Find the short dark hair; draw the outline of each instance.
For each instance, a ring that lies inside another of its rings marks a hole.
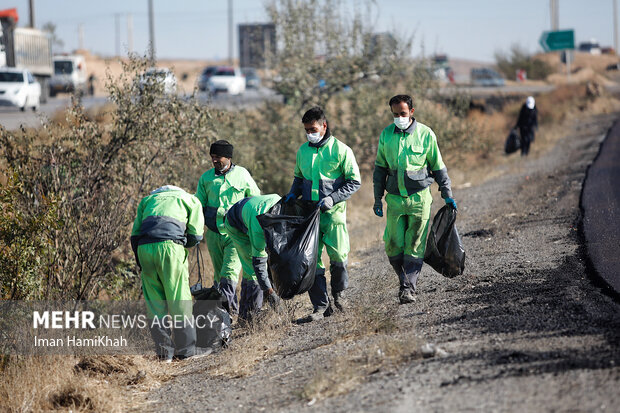
[[[400,95],[396,95],[391,98],[389,102],[390,109],[393,105],[403,102],[407,104],[410,111],[413,107],[413,100],[411,96],[402,94]]]
[[[309,123],[316,121],[320,123],[325,122],[327,122],[326,117],[323,111],[319,106],[315,106],[305,112],[302,118],[302,123],[306,124]]]

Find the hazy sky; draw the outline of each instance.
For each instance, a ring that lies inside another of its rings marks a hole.
[[[538,40],[543,30],[550,30],[549,0],[403,0],[397,1],[375,0],[376,15],[373,24],[378,32],[394,30],[399,34],[414,35],[413,55],[420,55],[423,49],[427,55],[437,52],[446,53],[450,56],[492,62],[496,50],[506,50],[515,42],[531,52],[540,51]],[[35,24],[39,28],[48,21],[57,24],[57,34],[65,43],[64,51],[70,51],[78,47],[78,26],[83,23],[84,45],[91,52],[106,56],[114,55],[116,48],[115,14],[119,14],[121,51],[126,53],[128,44],[127,29],[127,14],[133,16],[133,51],[145,53],[148,42],[148,0],[35,0]],[[224,58],[228,56],[227,0],[154,0],[155,20],[155,42],[158,58],[184,58],[201,59]],[[595,38],[604,46],[613,46],[613,0],[559,0],[560,29],[574,28],[577,42]],[[266,16],[262,0],[233,0],[234,23],[265,22]],[[19,26],[28,25],[28,0],[0,0],[0,9],[18,7]],[[361,2],[345,0],[344,11],[353,13]],[[234,50],[237,51],[237,31],[235,26]]]

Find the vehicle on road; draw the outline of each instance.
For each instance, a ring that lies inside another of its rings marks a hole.
[[[33,28],[16,27],[18,20],[18,14],[16,8],[0,10],[0,68],[4,67],[15,68],[29,71],[37,82],[41,85],[41,103],[47,102],[49,87],[49,81],[53,73],[51,37],[47,33]]]
[[[505,85],[505,81],[503,77],[496,71],[490,68],[472,68],[470,74],[471,84],[475,86],[483,86],[496,87]]]
[[[241,68],[241,74],[245,77],[246,85],[246,89],[259,89],[261,84],[261,80],[255,68]]]
[[[69,93],[78,92],[84,94],[87,92],[87,80],[86,65],[84,57],[79,55],[64,55],[53,57],[54,67],[54,74],[50,81],[50,96],[54,96],[58,93]]]
[[[169,68],[161,67],[153,67],[146,70],[139,78],[139,88],[141,92],[148,86],[160,85],[164,94],[169,95],[177,94],[177,80],[173,72]]]
[[[589,41],[581,42],[578,47],[578,51],[588,53],[594,55],[601,55],[602,51],[599,42],[595,39],[590,39]]]
[[[12,106],[20,108],[23,112],[28,106],[35,111],[40,107],[41,89],[41,85],[35,80],[33,75],[25,69],[4,68],[0,70],[0,106]]]
[[[233,95],[238,95],[244,92],[246,88],[246,81],[239,69],[239,68],[228,66],[219,66],[207,82],[210,83],[210,87],[215,93],[224,92]]]
[[[212,75],[216,72],[218,67],[216,66],[207,66],[202,72],[199,77],[198,80],[197,85],[199,90],[201,91],[214,92],[209,90],[208,91],[209,85],[208,81]]]

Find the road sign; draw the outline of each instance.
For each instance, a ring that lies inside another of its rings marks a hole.
[[[541,36],[539,42],[545,52],[569,49],[574,49],[574,30],[565,30],[561,31],[545,31]]]

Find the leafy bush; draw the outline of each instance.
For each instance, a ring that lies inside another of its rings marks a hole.
[[[127,250],[128,229],[134,217],[137,201],[149,190],[168,183],[174,183],[189,189],[195,186],[195,176],[186,165],[201,165],[200,149],[208,145],[211,121],[208,110],[192,99],[183,100],[175,96],[164,96],[161,85],[151,84],[141,87],[137,80],[148,64],[146,59],[131,58],[119,80],[108,81],[108,89],[113,105],[109,113],[110,122],[102,124],[88,116],[78,102],[67,112],[66,126],[50,124],[37,133],[25,131],[14,133],[2,130],[0,134],[5,161],[23,179],[23,192],[19,194],[17,208],[30,221],[40,214],[47,198],[56,199],[57,226],[46,226],[38,233],[50,246],[39,254],[44,283],[43,299],[86,299],[98,297],[104,285],[109,286],[111,279],[120,276],[123,282],[115,281],[122,288],[140,285],[134,272],[129,278],[126,269],[131,254],[118,254],[119,248]],[[141,290],[134,288],[135,295]]]
[[[500,72],[508,79],[514,79],[516,75],[517,70],[522,69],[526,71],[528,79],[537,80],[545,80],[553,71],[550,65],[546,62],[540,59],[536,59],[519,45],[513,45],[509,54],[499,51],[495,53],[496,64]]]
[[[40,254],[49,247],[45,239],[39,235],[49,229],[57,228],[56,205],[54,199],[43,196],[35,214],[27,214],[20,208],[19,199],[24,195],[22,183],[18,174],[14,173],[8,175],[6,184],[0,183],[0,300],[41,298],[41,288],[44,284],[41,275],[43,269]]]

